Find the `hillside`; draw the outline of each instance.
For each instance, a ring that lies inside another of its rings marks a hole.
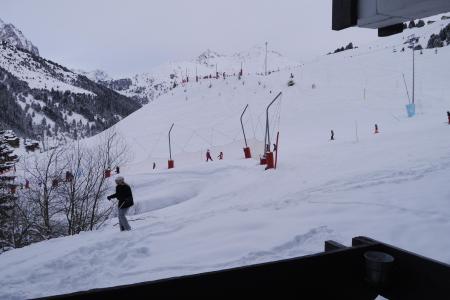
[[[120,233],[116,225],[117,219],[113,218],[100,230],[38,243],[0,255],[0,299],[22,299],[165,278],[300,256],[321,251],[325,240],[333,239],[347,245],[353,236],[365,235],[450,264],[449,178],[450,174],[449,129],[446,113],[450,108],[447,84],[450,73],[450,47],[416,52],[416,116],[408,119],[405,108],[408,99],[403,80],[403,73],[411,94],[412,51],[407,48],[412,32],[425,44],[431,34],[439,31],[449,21],[441,21],[428,26],[368,44],[355,49],[319,58],[301,66],[263,76],[248,73],[240,80],[236,77],[185,83],[182,88],[172,90],[116,124],[115,129],[130,148],[130,162],[122,167],[122,174],[132,187],[136,204],[130,217],[133,231]],[[264,171],[257,161],[263,143],[266,105],[281,91],[284,95],[270,110],[272,142],[276,132],[280,132],[278,170]],[[249,108],[244,120],[255,160],[243,160],[244,143],[238,118],[247,103]],[[172,153],[176,169],[167,170],[168,148],[167,132],[173,122]],[[212,149],[214,162],[204,163],[205,149]],[[84,141],[95,145],[101,134]],[[224,161],[215,159],[219,151],[224,151]],[[330,129],[335,131],[336,141],[330,141]],[[295,86],[287,87],[292,72]],[[374,134],[374,124],[379,125],[380,133]]]
[[[224,72],[226,76],[237,75],[241,69],[242,64],[244,74],[249,74],[264,73],[265,48],[260,46],[256,46],[246,51],[239,52],[229,55],[216,52],[209,49],[200,54],[199,56],[189,61],[180,61],[170,62],[154,68],[145,73],[135,75],[129,78],[112,79],[104,72],[99,70],[90,72],[80,71],[75,72],[86,76],[92,80],[104,85],[126,96],[137,100],[141,103],[146,104],[171,91],[173,87],[188,79],[195,80],[196,75],[200,78],[212,76],[216,77],[216,65],[218,74],[222,77]],[[285,57],[281,54],[269,48],[268,55],[268,72],[273,72],[300,64]]]
[[[3,42],[0,48],[0,88],[2,95],[2,105],[4,116],[0,122],[2,127],[13,129],[24,137],[50,136],[60,139],[73,139],[90,136],[104,130],[114,124],[140,107],[138,103],[107,88],[73,72],[58,64],[27,51],[18,48],[11,44]]]

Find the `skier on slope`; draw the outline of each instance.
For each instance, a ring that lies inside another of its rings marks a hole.
[[[447,111],[448,123],[450,126],[450,111]]]
[[[377,124],[375,124],[374,133],[374,134],[378,134],[379,132],[379,128]]]
[[[223,160],[223,152],[220,152],[218,156],[219,161],[220,160]]]
[[[213,161],[213,160],[211,156],[209,148],[206,153],[206,162],[210,161],[209,160]]]
[[[119,176],[115,178],[116,186],[116,193],[107,197],[108,201],[114,198],[118,198],[118,214],[120,229],[122,231],[127,231],[132,230],[127,220],[126,215],[130,207],[134,205],[132,193],[130,186],[125,182],[123,177]]]

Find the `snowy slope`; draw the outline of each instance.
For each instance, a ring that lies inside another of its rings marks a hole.
[[[256,46],[247,51],[239,52],[231,55],[221,54],[209,49],[205,51],[196,58],[190,61],[170,62],[154,68],[145,73],[138,74],[130,78],[126,78],[118,80],[97,80],[100,82],[126,96],[135,98],[147,103],[169,92],[175,83],[179,84],[188,77],[192,80],[195,80],[196,73],[200,78],[211,75],[216,76],[216,67],[221,77],[225,71],[227,76],[239,74],[242,63],[244,74],[264,73],[265,49],[260,46]],[[299,63],[291,60],[277,52],[269,49],[268,54],[268,71],[271,72],[281,70],[299,65]],[[89,78],[95,79],[94,72]]]
[[[0,299],[21,299],[164,278],[293,257],[321,251],[325,240],[333,239],[348,245],[353,236],[365,235],[450,263],[450,214],[448,179],[450,175],[449,132],[445,113],[450,107],[447,84],[450,73],[450,47],[424,51],[416,56],[416,99],[418,116],[408,119],[404,108],[408,102],[402,79],[402,72],[411,86],[411,50],[393,52],[392,46],[400,47],[404,40],[402,34],[354,50],[324,57],[296,69],[281,71],[267,76],[247,75],[240,81],[234,77],[223,79],[197,83],[191,82],[134,113],[115,125],[134,153],[131,162],[122,168],[126,180],[132,185],[136,204],[131,216],[133,232],[119,233],[115,218],[101,230],[35,244],[22,249],[10,251],[0,256]],[[277,171],[266,171],[254,160],[243,160],[239,115],[245,105],[250,104],[245,124],[255,157],[262,141],[265,107],[280,90],[283,98],[271,110],[272,133],[280,130],[279,167]],[[167,131],[173,122],[173,156],[176,168],[170,171],[164,167],[168,158]],[[214,152],[224,151],[225,160],[204,163],[204,151],[208,148]],[[293,87],[286,87],[291,71],[296,83]],[[328,141],[331,128],[336,132],[336,142]],[[380,134],[373,134],[374,123],[379,124]],[[152,161],[157,161],[157,170],[151,170]]]

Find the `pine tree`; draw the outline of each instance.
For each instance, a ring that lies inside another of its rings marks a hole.
[[[420,28],[425,26],[425,22],[423,20],[419,20],[417,24],[416,23],[416,27]]]
[[[14,247],[14,236],[12,232],[12,212],[14,208],[15,202],[15,196],[11,193],[12,187],[10,184],[10,178],[6,176],[0,176],[0,253]],[[0,141],[0,162],[6,158],[7,154],[7,148],[4,143]]]

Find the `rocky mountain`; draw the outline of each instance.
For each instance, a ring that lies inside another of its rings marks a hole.
[[[101,70],[95,70],[88,72],[78,69],[72,69],[71,71],[80,75],[82,75],[95,82],[105,82],[113,80],[105,71]]]
[[[93,135],[108,128],[141,107],[139,103],[83,76],[73,72],[66,68],[56,63],[41,57],[28,50],[20,48],[13,44],[3,41],[0,46],[0,128],[15,130],[21,136],[34,138],[46,136],[59,140],[66,139],[74,139]]]
[[[11,45],[12,45],[18,48],[26,50],[32,53],[37,56],[39,56],[39,51],[37,47],[33,45],[33,43],[26,38],[21,31],[11,24],[7,24],[0,19],[0,41],[4,41]]]

